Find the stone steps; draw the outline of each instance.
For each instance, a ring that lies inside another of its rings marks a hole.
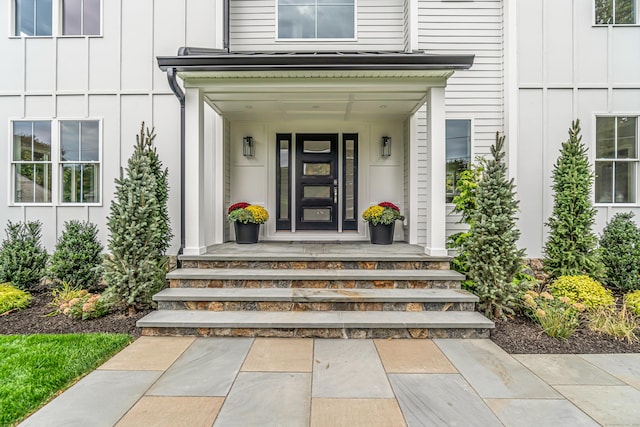
[[[160,310],[195,310],[228,311],[246,310],[251,311],[424,311],[473,311],[478,298],[474,295],[462,290],[446,289],[316,289],[300,288],[296,289],[280,288],[168,288],[153,296]]]
[[[142,328],[142,335],[163,335],[271,337],[365,338],[487,338],[494,324],[477,312],[459,311],[454,312],[430,311],[415,312],[373,311],[360,312],[356,311],[263,312],[247,311],[229,311],[221,312],[197,310],[158,310],[137,321],[137,326]]]

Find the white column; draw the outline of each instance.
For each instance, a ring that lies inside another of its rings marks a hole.
[[[446,247],[446,217],[445,194],[446,156],[445,131],[445,87],[433,87],[428,90],[427,95],[427,160],[428,164],[427,229],[425,253],[432,256],[444,256],[448,254]]]
[[[409,211],[408,215],[409,221],[409,235],[408,242],[411,244],[418,244],[418,202],[419,198],[418,185],[419,181],[418,170],[418,118],[416,113],[409,118],[409,143],[407,148],[409,151],[409,164],[404,166],[409,168]]]
[[[183,253],[187,255],[198,255],[206,252],[204,219],[205,220],[204,185],[204,101],[202,92],[197,88],[186,88],[185,93],[185,203],[185,247]]]

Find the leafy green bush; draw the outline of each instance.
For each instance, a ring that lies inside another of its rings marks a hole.
[[[627,293],[624,297],[624,302],[629,309],[637,316],[640,316],[640,290]]]
[[[64,223],[64,230],[57,244],[49,263],[48,272],[49,278],[58,283],[66,282],[82,289],[93,289],[100,283],[102,259],[100,255],[103,249],[102,243],[98,242],[96,225],[89,222],[82,222],[74,220]]]
[[[30,303],[33,297],[28,293],[16,288],[7,283],[3,284],[0,284],[0,314],[16,309],[19,310],[26,308]]]
[[[569,131],[569,140],[563,143],[560,153],[552,172],[554,199],[553,212],[546,225],[549,227],[549,236],[544,248],[545,257],[544,262],[545,269],[553,277],[584,274],[598,278],[603,273],[603,267],[597,252],[598,239],[592,230],[595,220],[595,210],[592,204],[591,193],[594,177],[588,158],[587,149],[581,141],[579,120],[576,120]]]
[[[584,304],[573,303],[566,297],[554,298],[549,292],[543,292],[527,291],[523,298],[524,306],[528,315],[541,326],[544,332],[549,336],[565,340],[573,334],[580,324],[578,313],[585,310]]]
[[[40,221],[13,223],[9,220],[6,230],[7,237],[0,247],[0,282],[10,282],[16,287],[23,290],[31,290],[37,286],[45,274],[45,269],[48,256],[46,251],[41,245],[41,225]]]
[[[568,297],[572,303],[583,303],[589,311],[613,306],[615,302],[612,293],[598,282],[586,275],[580,276],[562,276],[556,279],[550,286],[550,290],[554,297]]]
[[[605,281],[607,285],[624,290],[636,290],[640,289],[640,230],[632,220],[634,213],[617,213],[604,229],[602,237],[600,241],[601,252],[601,256],[605,269],[606,277]]]

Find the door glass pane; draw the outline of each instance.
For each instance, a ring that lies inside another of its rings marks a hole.
[[[331,185],[325,186],[315,186],[305,185],[303,191],[304,193],[303,198],[331,198]]]
[[[618,117],[617,120],[618,131],[617,138],[617,158],[636,158],[636,135],[637,123],[636,125],[637,117]]]
[[[100,35],[100,0],[84,0],[83,16],[84,22],[83,35]]]
[[[630,162],[616,162],[615,165],[615,203],[635,203],[635,166]]]
[[[331,208],[303,208],[303,221],[331,221]]]
[[[18,161],[28,161],[32,160],[32,134],[33,130],[32,128],[33,122],[13,122],[13,160]]]
[[[598,203],[613,203],[613,162],[607,161],[597,161],[595,164],[595,171],[596,175],[595,182],[595,201]]]
[[[331,173],[331,163],[308,163],[304,162],[303,165],[303,174],[306,176],[329,176]]]
[[[81,20],[82,0],[63,0],[63,35],[78,35],[82,34],[82,24]]]
[[[280,172],[279,202],[280,206],[279,214],[280,214],[279,219],[283,219],[285,220],[289,219],[289,190],[290,186],[289,179],[289,140],[280,140],[279,162]]]
[[[99,123],[96,121],[86,121],[80,122],[81,126],[81,147],[80,160],[85,161],[99,161]]]
[[[317,153],[315,154],[324,153],[331,153],[331,141],[303,141],[303,149],[304,153]]]
[[[596,158],[614,158],[615,148],[615,117],[596,117]]]
[[[345,143],[345,204],[345,220],[351,220],[355,219],[355,140],[346,140]]]

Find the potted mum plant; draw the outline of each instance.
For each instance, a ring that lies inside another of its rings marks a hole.
[[[400,214],[400,208],[391,202],[382,202],[377,205],[371,206],[363,212],[362,217],[369,225],[371,244],[382,244],[387,245],[393,242],[394,229],[396,220],[404,220],[404,216]]]
[[[251,205],[245,202],[239,202],[230,206],[228,210],[228,220],[234,223],[236,238],[236,243],[243,244],[258,243],[258,238],[260,225],[266,222],[269,217],[267,210],[261,206],[255,205]]]

